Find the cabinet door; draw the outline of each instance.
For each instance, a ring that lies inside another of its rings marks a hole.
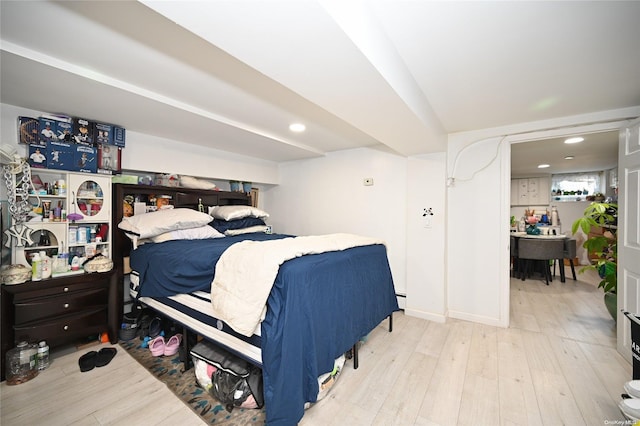
[[[521,205],[528,205],[529,203],[528,180],[529,179],[518,179],[518,204]]]
[[[69,184],[68,188],[71,198],[70,202],[75,202],[75,206],[71,206],[67,214],[75,212],[83,216],[83,221],[97,222],[102,221],[109,222],[111,215],[110,195],[111,187],[111,177],[89,174],[85,175],[81,174],[71,174],[69,178]]]
[[[511,182],[511,193],[510,197],[511,201],[510,200],[511,205],[517,205],[519,204],[518,191],[518,183],[519,183],[517,179],[512,179]]]
[[[550,178],[546,177],[539,177],[538,180],[538,201],[540,205],[548,205],[550,202],[550,194],[551,190],[550,183]]]
[[[15,254],[14,263],[22,264],[27,266],[31,266],[31,259],[34,254],[40,251],[45,251],[48,257],[58,254],[58,248],[66,242],[66,224],[61,222],[29,222],[25,225],[31,229],[30,236],[32,244],[24,246],[15,247]]]
[[[539,182],[538,178],[529,178],[528,180],[527,178],[528,188],[529,204],[532,205],[536,205],[540,203],[539,192],[538,190]]]

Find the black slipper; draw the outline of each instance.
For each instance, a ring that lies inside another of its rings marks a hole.
[[[81,373],[92,370],[96,365],[96,360],[98,352],[94,351],[90,351],[81,356],[78,361]]]
[[[156,317],[151,320],[149,327],[148,336],[152,338],[157,337],[162,331],[162,319],[158,317]]]
[[[100,350],[97,354],[95,362],[95,367],[102,367],[108,364],[115,356],[117,352],[117,348],[108,347]]]

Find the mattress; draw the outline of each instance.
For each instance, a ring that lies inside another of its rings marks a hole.
[[[249,337],[237,333],[221,320],[217,319],[213,314],[210,292],[199,291],[187,294],[182,294],[166,297],[139,297],[139,301],[160,313],[178,322],[189,329],[209,339],[215,341],[229,351],[245,359],[255,365],[262,367],[261,334],[260,326],[256,327],[253,335]],[[137,297],[139,285],[139,275],[136,271],[132,271],[131,276],[130,292],[133,298]]]

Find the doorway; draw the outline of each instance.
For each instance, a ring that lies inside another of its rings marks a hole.
[[[513,200],[517,195],[512,188],[510,213],[517,221],[523,216],[525,209],[550,212],[555,205],[560,219],[560,233],[570,233],[573,222],[581,216],[596,191],[600,191],[608,198],[615,199],[617,195],[615,191],[616,182],[611,172],[617,171],[619,136],[617,130],[579,135],[584,141],[569,144],[565,143],[566,136],[511,144],[511,170],[512,186],[515,178],[521,183],[525,179],[531,179],[540,184],[535,200],[530,201],[526,198]],[[580,245],[578,258],[584,265],[589,260]],[[544,168],[538,168],[539,165],[548,165]]]
[[[596,135],[606,137],[616,136],[614,145],[619,146],[617,135],[624,122],[622,121],[612,121],[568,128],[563,128],[511,135],[504,138],[502,145],[501,167],[507,172],[503,174],[508,180],[503,181],[506,189],[511,187],[511,177],[514,176],[512,166],[512,150],[519,151],[518,146],[522,147],[524,151],[535,151],[555,142],[564,143],[564,139],[574,136],[583,135]],[[510,282],[510,266],[507,266],[503,271],[503,279],[501,284],[503,299],[508,302],[503,304],[501,315],[510,322],[510,299],[511,295]],[[510,190],[504,190],[502,208],[503,216],[502,223],[508,223],[511,216],[511,197]],[[508,250],[504,250],[502,265],[510,265]],[[571,223],[566,224],[572,219],[559,217],[565,221],[562,233],[570,230]],[[509,232],[504,232],[504,246],[509,247]],[[536,163],[537,158],[529,153],[529,163]],[[537,164],[530,164],[531,169],[537,169]]]

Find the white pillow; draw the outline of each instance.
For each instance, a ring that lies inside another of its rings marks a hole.
[[[183,229],[171,231],[152,237],[151,239],[154,243],[158,243],[171,240],[191,240],[200,239],[223,238],[225,235],[208,225],[204,225],[196,228]]]
[[[225,231],[224,234],[228,236],[241,235],[241,234],[261,232],[265,233],[268,227],[267,225],[257,225],[251,227],[236,229],[230,229]]]
[[[180,178],[180,183],[182,187],[189,188],[209,190],[212,190],[216,188],[215,184],[211,182],[193,177],[181,175]]]
[[[247,217],[265,218],[269,217],[269,214],[261,210],[251,206],[241,205],[227,205],[223,206],[214,206],[209,208],[209,214],[213,216],[215,219],[226,220],[230,220],[239,219]]]
[[[214,219],[211,216],[205,213],[185,208],[175,208],[173,209],[164,209],[148,213],[135,215],[130,217],[124,217],[118,225],[119,228],[128,233],[136,235],[140,239],[153,237],[170,231],[200,227],[209,223]]]

